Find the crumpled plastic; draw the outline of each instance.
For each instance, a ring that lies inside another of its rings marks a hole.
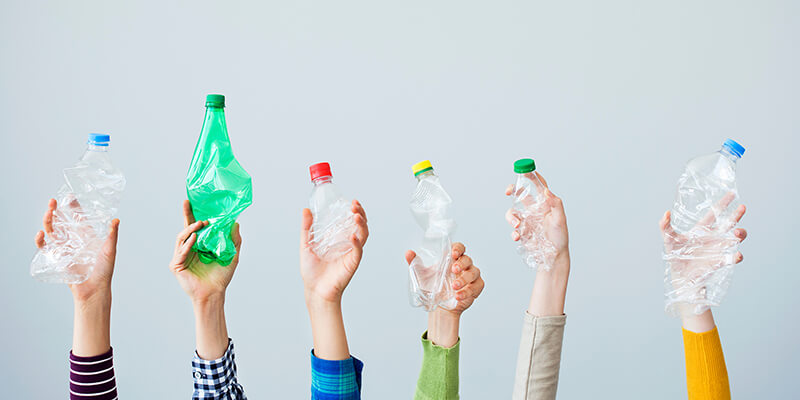
[[[410,208],[418,223],[424,232],[421,246],[416,249],[416,256],[409,265],[409,297],[411,305],[415,307],[422,307],[427,311],[431,311],[438,307],[449,310],[455,308],[458,302],[455,296],[455,291],[452,287],[454,277],[450,270],[453,260],[451,256],[452,246],[451,237],[455,230],[456,224],[450,213],[452,199],[443,188],[437,176],[431,174],[420,179],[410,201]]]
[[[715,172],[719,176],[706,176],[689,166],[679,180],[678,191],[671,215],[670,227],[664,232],[665,288],[665,311],[677,317],[684,308],[695,314],[701,314],[712,306],[718,306],[724,297],[730,284],[740,241],[734,234],[735,224],[734,213],[740,204],[735,183],[735,164],[716,163]]]
[[[339,195],[334,185],[330,183],[316,188],[314,193],[319,197],[316,202],[313,194],[310,204],[313,217],[313,222],[309,234],[309,242],[314,252],[320,259],[333,260],[351,251],[352,245],[350,239],[356,230],[354,215],[351,210],[351,203]],[[326,200],[332,201],[327,204]]]
[[[45,246],[37,251],[31,264],[31,275],[42,282],[76,284],[86,281],[91,274],[109,231],[111,221],[117,213],[121,195],[127,183],[122,173],[113,166],[107,154],[90,154],[86,153],[82,159],[73,166],[63,170],[65,182],[56,195],[57,207],[53,216],[53,232],[47,235]]]
[[[210,224],[197,232],[197,239],[192,248],[203,263],[216,263],[222,266],[229,265],[237,252],[231,236],[232,227],[240,213],[252,203],[252,178],[234,157],[223,112],[221,107],[216,110],[207,110],[201,134],[196,146],[186,179],[187,196],[191,204],[195,220],[208,220]]]
[[[514,188],[512,210],[512,214],[521,222],[516,229],[520,236],[517,246],[517,250],[527,265],[532,268],[539,268],[545,271],[549,271],[554,263],[556,252],[555,246],[547,237],[544,225],[544,219],[549,209],[544,194],[545,186],[534,172],[519,174]]]

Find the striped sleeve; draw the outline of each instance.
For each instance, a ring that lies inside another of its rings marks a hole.
[[[113,365],[113,349],[109,349],[107,353],[96,356],[88,357],[77,356],[70,352],[70,400],[114,400],[118,398]]]
[[[312,370],[311,395],[311,400],[360,400],[361,380],[361,375],[363,368],[363,363],[359,360],[353,357],[343,360],[326,360],[317,358],[312,350],[311,354]]]

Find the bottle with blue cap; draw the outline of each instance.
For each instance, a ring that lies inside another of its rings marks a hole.
[[[698,315],[712,306],[719,305],[729,286],[739,242],[734,233],[736,222],[735,213],[740,204],[736,179],[737,163],[745,153],[745,148],[734,140],[727,139],[718,151],[691,159],[680,177],[670,219],[671,229],[668,233],[677,236],[669,241],[676,244],[664,248],[665,265],[666,311],[676,315],[679,307],[687,306]],[[690,263],[692,272],[691,277],[681,273]]]
[[[86,150],[76,164],[63,170],[64,183],[58,192],[56,198],[58,205],[54,213],[53,232],[47,235],[45,247],[37,251],[31,264],[31,275],[42,282],[77,284],[87,280],[93,269],[96,259],[109,232],[111,220],[116,216],[126,181],[121,171],[115,167],[110,156],[110,135],[91,132],[88,138]]]

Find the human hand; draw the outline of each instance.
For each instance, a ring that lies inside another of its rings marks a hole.
[[[115,265],[116,249],[118,237],[119,219],[112,219],[110,226],[110,231],[100,250],[94,267],[88,279],[80,284],[70,284],[69,287],[76,303],[84,303],[90,301],[99,300],[110,303],[111,299],[111,282]],[[47,210],[44,215],[43,220],[44,231],[39,231],[35,237],[35,245],[40,249],[46,245],[45,236],[51,236],[54,231],[53,227],[54,219],[58,217],[54,215],[58,205],[56,199],[50,199]],[[74,206],[79,207],[76,200]]]
[[[537,172],[533,172],[544,187],[543,188],[546,203],[545,211],[541,223],[543,225],[545,236],[555,247],[556,253],[555,258],[557,264],[559,259],[568,258],[569,252],[568,246],[569,242],[568,232],[565,213],[562,200],[551,192],[548,187],[547,183],[543,176]],[[522,236],[519,231],[522,222],[517,212],[513,208],[506,211],[506,219],[513,229],[511,235],[512,241],[519,241]],[[516,194],[516,189],[514,184],[510,184],[504,193],[508,196],[512,196]],[[533,183],[537,183],[537,179],[533,179]]]
[[[302,214],[300,238],[300,270],[304,285],[307,303],[318,300],[329,303],[339,303],[343,293],[359,266],[363,252],[363,248],[369,235],[366,214],[361,204],[357,201],[353,200],[351,209],[356,227],[355,233],[349,238],[353,249],[331,260],[320,258],[315,254],[309,241],[311,235],[310,231],[313,221],[313,216],[310,210],[306,208],[302,210]]]
[[[232,278],[238,264],[241,249],[242,239],[239,230],[239,223],[234,223],[231,233],[236,249],[236,254],[229,266],[221,266],[216,263],[206,264],[200,261],[196,253],[191,250],[197,239],[197,231],[208,225],[208,221],[195,221],[189,200],[185,200],[183,204],[184,228],[177,236],[173,258],[169,266],[181,286],[191,299],[193,303],[204,302],[213,297],[224,297],[226,289]]]
[[[668,298],[675,303],[667,306],[677,306],[677,313],[684,319],[698,315],[707,308],[705,294],[707,282],[714,272],[725,266],[737,264],[744,260],[741,252],[731,253],[727,250],[741,242],[747,237],[747,230],[734,227],[742,218],[746,210],[745,205],[740,205],[727,217],[719,222],[717,217],[724,214],[736,197],[732,192],[725,196],[688,232],[682,233],[673,229],[671,211],[667,211],[659,222],[664,242],[664,252],[668,267],[667,279],[673,291],[668,292]]]

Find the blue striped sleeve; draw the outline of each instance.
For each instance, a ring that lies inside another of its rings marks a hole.
[[[343,360],[336,360],[334,361],[317,358],[312,349],[311,354],[312,377],[311,390],[311,400],[360,400],[361,380],[361,375],[363,368],[363,363],[354,357]]]

